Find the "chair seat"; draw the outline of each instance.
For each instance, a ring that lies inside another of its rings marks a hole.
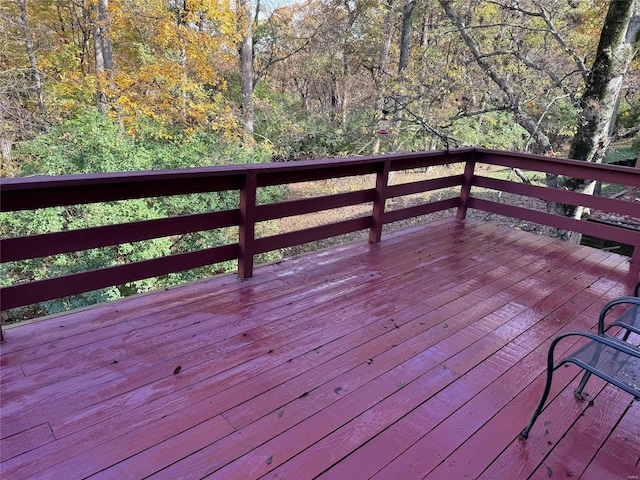
[[[579,385],[574,391],[574,395],[581,400],[586,400],[583,390],[589,378],[593,374],[597,376],[640,399],[640,347],[627,341],[633,331],[640,335],[640,281],[635,286],[633,297],[624,297],[615,299],[606,304],[600,312],[597,335],[589,332],[569,332],[561,334],[552,341],[547,356],[547,375],[545,387],[541,398],[528,424],[519,435],[526,440],[534,423],[542,411],[550,391],[553,373],[557,368],[567,363],[572,363],[585,370]],[[555,363],[554,358],[554,350],[557,344],[568,337],[577,338],[582,338],[582,345],[567,356]],[[605,326],[605,319],[610,312],[619,305],[630,305],[623,313],[607,326]],[[620,326],[625,333],[621,339],[605,333],[613,326]]]
[[[629,328],[633,331],[638,332],[640,328],[640,308],[636,305],[632,305],[628,310],[611,324],[611,326],[615,325],[620,326],[624,328]]]
[[[640,358],[626,353],[612,346],[605,345],[594,341],[590,341],[561,360],[560,364],[569,362],[576,364],[633,395],[640,399]],[[615,337],[605,336],[608,340],[622,347],[628,347],[627,343]]]

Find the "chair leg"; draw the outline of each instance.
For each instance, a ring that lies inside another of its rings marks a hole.
[[[542,410],[549,394],[552,382],[553,366],[549,365],[547,369],[547,373],[545,389],[539,402],[528,424],[525,428],[520,434],[521,437],[526,440],[532,427]]]
[[[583,390],[591,375],[591,372],[587,371],[585,371],[581,380],[578,386],[574,391],[574,396],[579,399],[585,401],[586,399],[585,395],[583,392]]]
[[[622,340],[626,342],[632,332],[631,330],[627,329],[626,330],[626,331],[622,338]],[[618,357],[621,352],[620,351],[616,351],[613,356],[613,360],[616,362]]]

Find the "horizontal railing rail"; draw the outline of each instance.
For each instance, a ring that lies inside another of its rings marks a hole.
[[[556,175],[619,185],[636,188],[640,188],[640,169],[610,165],[606,165],[563,159],[477,149],[473,155],[476,162]],[[640,263],[640,230],[627,228],[613,224],[589,222],[582,219],[576,219],[475,197],[471,194],[466,207],[511,217],[563,230],[575,232],[625,244],[634,247],[631,262]],[[538,186],[517,182],[496,179],[474,174],[471,180],[473,186],[511,193],[548,202],[563,203],[622,216],[628,215],[640,219],[640,202],[590,195],[577,192]]]
[[[168,171],[112,173],[53,177],[29,177],[0,180],[0,210],[6,212],[134,199],[230,191],[238,193],[238,207],[234,209],[11,238],[0,239],[0,262],[5,263],[227,227],[238,227],[237,242],[208,248],[56,277],[19,283],[0,289],[0,301],[2,310],[64,297],[102,288],[232,260],[238,260],[238,277],[247,278],[253,276],[253,263],[255,255],[340,235],[369,229],[369,242],[379,242],[385,224],[449,209],[457,209],[457,217],[464,220],[468,207],[621,242],[635,247],[631,261],[640,262],[640,232],[612,225],[597,224],[480,198],[476,193],[481,188],[511,193],[544,201],[568,203],[622,215],[640,215],[640,205],[627,201],[592,196],[484,176],[475,168],[478,163],[600,181],[640,188],[640,169],[592,164],[576,161],[508,152],[469,148],[449,151],[392,154],[381,156],[269,164],[227,166]],[[354,191],[261,205],[256,204],[257,190],[263,187],[354,176],[375,175],[375,186]],[[255,238],[256,223],[338,208],[371,204],[370,213],[315,227]],[[465,173],[396,185],[388,184],[392,172],[459,163],[465,163]],[[446,189],[456,189],[457,193],[443,200],[430,201],[391,211],[386,209],[386,201],[395,197]]]
[[[0,289],[0,303],[3,310],[68,296],[120,284],[237,259],[240,278],[252,277],[254,255],[370,228],[374,220],[368,216],[256,239],[254,233],[255,223],[371,202],[383,215],[384,198],[459,185],[462,177],[456,177],[390,187],[390,196],[382,193],[388,181],[377,180],[376,187],[357,191],[257,206],[255,201],[257,188],[278,185],[370,174],[387,176],[391,167],[398,171],[410,168],[427,167],[465,161],[468,149],[449,153],[431,152],[348,159],[309,161],[281,164],[265,164],[212,167],[172,171],[130,172],[49,177],[30,177],[1,180],[0,208],[3,212],[198,193],[234,191],[239,193],[240,202],[237,209],[196,214],[11,238],[0,239],[1,262],[18,261],[201,231],[232,227],[239,228],[238,242],[197,251],[180,253],[143,261],[15,284]],[[369,237],[379,239],[383,220],[379,213],[378,223]],[[437,204],[426,211],[457,206],[457,199],[445,204]],[[398,219],[403,218],[401,210],[393,214]],[[410,209],[404,218],[412,216]]]

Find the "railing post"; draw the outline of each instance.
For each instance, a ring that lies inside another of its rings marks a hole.
[[[466,217],[467,210],[471,194],[472,179],[474,174],[475,164],[475,150],[474,152],[470,152],[466,162],[461,189],[460,198],[457,213],[457,218],[463,221]]]
[[[388,159],[378,165],[378,169],[376,179],[375,196],[373,204],[372,216],[369,237],[369,243],[379,243],[381,239],[382,229],[384,222],[383,218],[385,209],[386,198],[386,194],[388,183],[390,167],[390,160]]]
[[[253,274],[254,240],[255,234],[256,202],[257,180],[256,175],[253,171],[249,171],[245,176],[243,184],[240,193],[240,212],[239,235],[238,270],[238,277],[242,279],[252,278]]]
[[[640,240],[636,241],[636,242],[634,246],[632,255],[630,259],[630,263],[637,265],[640,265]]]
[[[633,264],[640,265],[640,235],[634,246],[633,252],[630,261]],[[626,193],[630,200],[633,198],[633,194],[634,188],[633,186],[629,186]],[[635,169],[640,169],[640,154],[639,152],[635,165]]]

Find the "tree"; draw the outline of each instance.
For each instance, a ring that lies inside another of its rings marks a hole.
[[[235,13],[227,3],[216,0],[198,0],[167,3],[163,0],[150,0],[146,2],[116,2],[111,0],[112,25],[119,30],[118,45],[114,45],[114,54],[119,61],[114,76],[114,103],[124,124],[132,129],[141,119],[163,124],[169,132],[174,128],[194,131],[199,129],[221,131],[235,129],[236,124],[228,100],[224,95],[226,84],[223,72],[231,68],[235,60],[233,51],[236,39]]]
[[[638,41],[640,30],[640,15],[633,15],[637,10],[638,0],[618,0],[611,3],[603,26],[594,62],[587,80],[585,90],[580,99],[581,112],[578,119],[577,132],[573,139],[569,154],[570,158],[598,163],[602,162],[611,139],[625,77],[636,52],[633,44]]]
[[[253,20],[251,0],[238,0],[237,8],[241,33],[241,43],[239,48],[241,87],[241,92],[242,98],[241,102],[243,125],[245,133],[249,139],[253,140],[254,128],[253,85],[253,61],[254,57],[253,52]]]
[[[14,141],[28,138],[42,131],[46,118],[42,73],[38,65],[26,0],[18,0],[5,3],[0,8],[0,33],[5,41],[5,46],[0,52],[0,172],[2,176],[14,175],[18,169],[12,160],[12,149]]]
[[[402,21],[402,30],[400,42],[400,53],[398,67],[398,73],[401,74],[408,64],[410,51],[410,37],[412,29],[412,16],[416,6],[417,0],[407,0],[403,6]]]
[[[35,94],[36,92],[38,103],[38,107],[42,116],[45,117],[45,108],[43,94],[43,86],[41,74],[38,68],[32,39],[27,17],[27,9],[26,0],[19,0],[20,16],[21,24],[24,34],[25,44],[27,55],[31,69],[31,74],[33,79]]]
[[[570,73],[562,74],[550,67],[545,61],[540,51],[534,51],[535,44],[532,32],[541,31],[549,34],[548,28],[535,26],[535,21],[548,18],[546,11],[541,5],[535,5],[536,11],[525,11],[516,3],[509,5],[496,4],[500,9],[490,8],[481,11],[480,19],[486,16],[486,20],[480,20],[482,25],[488,19],[488,26],[481,26],[484,31],[494,32],[493,41],[483,42],[490,50],[483,50],[480,43],[471,32],[471,27],[466,19],[471,16],[461,14],[454,6],[452,0],[438,0],[447,16],[456,27],[460,36],[466,45],[475,63],[499,91],[489,96],[489,110],[499,110],[511,112],[516,122],[526,130],[534,141],[534,153],[546,153],[553,150],[550,140],[539,125],[544,121],[545,106],[534,103],[531,92],[553,91],[562,90],[567,79],[573,77]],[[537,81],[537,76],[531,76],[533,72],[541,72],[550,78],[552,83],[548,82],[542,84]],[[560,94],[555,92],[547,105],[552,105]],[[543,99],[549,97],[548,93],[539,96]],[[525,21],[532,21],[532,26],[526,25]],[[527,86],[533,87],[527,95]],[[525,36],[529,36],[528,42],[524,41]],[[473,29],[479,33],[483,30]]]
[[[637,13],[637,0],[618,0],[610,4],[603,26],[594,62],[587,80],[585,90],[580,101],[581,110],[578,118],[577,131],[572,141],[569,156],[574,159],[602,164],[614,133],[614,127],[625,77],[636,52],[633,44],[638,41],[640,30],[640,17]],[[593,194],[597,182],[583,179],[564,178],[559,181],[567,189],[589,194]],[[562,204],[558,207],[564,215],[580,218],[586,209],[572,205]],[[581,236],[575,233],[570,235],[570,239],[577,243]]]
[[[181,1],[151,0],[143,2],[131,2],[127,0],[91,0],[70,2],[61,0],[16,0],[2,9],[3,18],[7,18],[14,39],[7,64],[40,73],[40,82],[32,75],[33,92],[41,91],[42,104],[47,104],[47,115],[53,123],[72,117],[89,106],[97,105],[100,110],[118,116],[123,127],[135,130],[137,122],[150,121],[163,124],[169,131],[174,128],[235,129],[236,124],[225,94],[226,84],[222,72],[234,63],[233,47],[236,41],[235,13],[229,4],[221,0],[185,0]],[[24,58],[16,56],[18,35],[22,41],[20,51]],[[25,39],[32,39],[25,56]]]
[[[624,79],[635,53],[633,43],[637,41],[640,28],[640,18],[637,14],[637,0],[618,0],[610,3],[600,32],[598,46],[589,52],[574,41],[586,32],[596,33],[594,26],[606,4],[602,4],[590,11],[580,10],[577,3],[569,2],[566,12],[562,15],[558,4],[551,0],[535,0],[508,3],[486,2],[494,8],[494,16],[486,16],[490,10],[476,9],[474,14],[478,19],[473,32],[467,20],[473,17],[471,12],[461,13],[450,0],[438,0],[444,11],[455,26],[472,56],[474,62],[500,91],[502,107],[492,99],[493,108],[502,108],[510,113],[535,141],[534,151],[538,153],[553,152],[554,146],[548,135],[551,112],[567,102],[576,113],[577,125],[569,152],[571,158],[602,163],[612,135]],[[554,187],[561,187],[592,194],[595,182],[547,175],[547,185]],[[559,214],[579,217],[583,210],[570,205],[549,204],[549,209]],[[481,43],[476,37],[487,31],[497,32],[493,41]],[[597,53],[589,70],[585,58],[593,58],[593,50]],[[532,98],[531,92],[544,101],[546,105]],[[554,232],[557,236],[566,237],[566,232]],[[573,23],[575,33],[568,30]],[[559,61],[563,56],[565,60],[564,65]],[[554,55],[540,55],[550,52]]]
[[[108,0],[98,0],[98,3],[91,6],[94,14],[93,27],[95,63],[95,67],[97,79],[97,102],[99,111],[105,113],[110,102],[106,90],[108,82],[108,87],[111,91],[115,90],[114,79],[114,64],[111,37],[111,24]]]

